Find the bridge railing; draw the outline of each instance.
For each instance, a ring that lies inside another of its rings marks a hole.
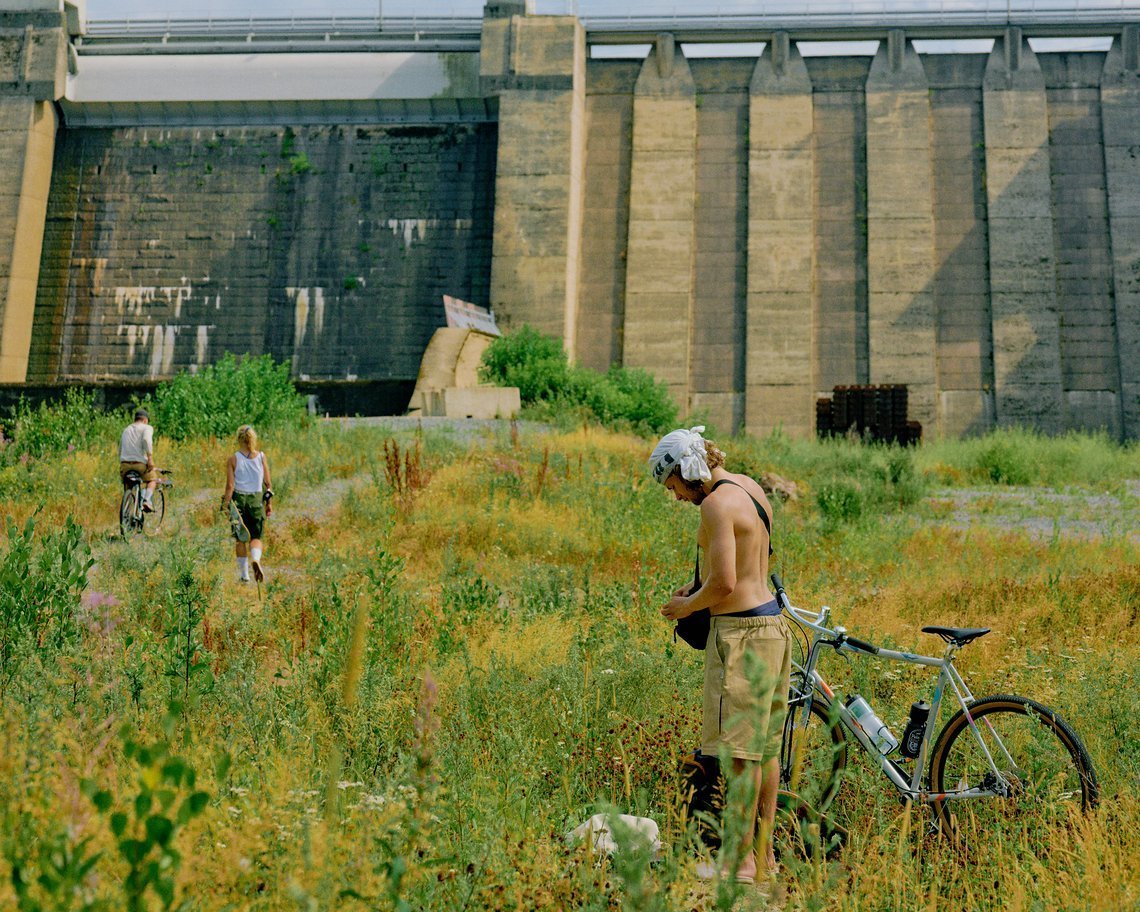
[[[896,28],[937,30],[996,29],[1009,25],[1086,35],[1094,27],[1140,21],[1139,0],[856,0],[723,0],[706,4],[698,0],[625,0],[617,14],[613,0],[536,0],[537,12],[579,15],[592,41],[615,42],[632,33],[642,37],[658,32],[699,33],[711,36],[782,30],[804,33],[822,30],[853,33]],[[482,27],[482,0],[454,6],[429,5],[431,15],[421,15],[411,1],[395,7],[406,15],[379,14],[374,16],[293,14],[274,16],[187,17],[154,15],[89,21],[81,45],[116,45],[160,51],[161,46],[199,41],[260,43],[287,40],[315,47],[322,41],[350,42],[391,38],[477,41]]]

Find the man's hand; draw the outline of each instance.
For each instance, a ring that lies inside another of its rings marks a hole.
[[[224,513],[228,511],[230,500],[224,496],[223,496],[221,500],[220,510]]]
[[[663,608],[660,609],[660,613],[666,618],[672,620],[677,620],[687,616],[692,613],[692,609],[685,604],[685,596],[676,594]]]

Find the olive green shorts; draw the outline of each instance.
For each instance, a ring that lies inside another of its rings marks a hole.
[[[262,539],[266,521],[266,515],[264,503],[260,494],[251,494],[235,492],[232,499],[240,514],[243,522],[248,530],[251,539]]]
[[[736,617],[713,617],[705,652],[705,673],[701,753],[716,756],[720,748],[726,747],[731,757],[745,760],[766,761],[779,755],[789,692],[791,660],[791,635],[782,616]]]

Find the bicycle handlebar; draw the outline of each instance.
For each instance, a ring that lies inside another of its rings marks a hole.
[[[880,648],[866,641],[848,635],[840,628],[833,629],[823,625],[829,609],[826,605],[815,615],[791,605],[779,576],[772,572],[771,579],[776,591],[776,597],[783,610],[789,614],[793,620],[822,634],[835,637],[834,645],[838,649],[846,646],[875,655],[879,654]]]

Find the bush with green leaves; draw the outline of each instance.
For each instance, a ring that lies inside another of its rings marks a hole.
[[[612,366],[605,374],[570,364],[560,342],[525,325],[518,331],[495,339],[483,355],[480,376],[484,382],[519,387],[522,405],[553,415],[583,413],[609,427],[645,432],[660,432],[675,424],[678,410],[665,385],[643,370]]]
[[[228,352],[222,359],[194,374],[184,373],[159,385],[147,402],[151,421],[157,432],[174,439],[184,439],[195,436],[231,437],[242,424],[251,424],[256,428],[299,426],[306,418],[306,402],[291,382],[288,364],[275,362],[270,355],[238,358]]]
[[[24,398],[16,406],[14,417],[8,424],[10,440],[6,445],[0,444],[0,464],[10,464],[21,459],[28,461],[81,448],[100,440],[112,440],[127,419],[124,410],[101,412],[96,404],[96,393],[69,386],[60,400],[43,402],[34,408]]]
[[[36,520],[33,515],[21,528],[9,518],[7,525],[7,546],[0,560],[0,691],[30,650],[56,651],[78,636],[77,612],[93,561],[81,527],[68,515],[63,529],[43,533],[37,541]]]

